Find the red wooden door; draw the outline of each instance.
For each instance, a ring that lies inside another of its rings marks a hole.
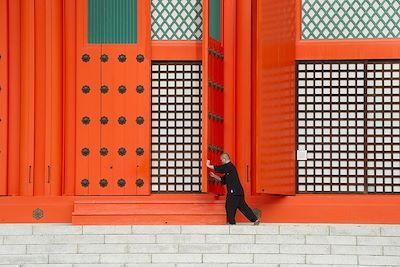
[[[206,104],[206,111],[203,118],[207,123],[207,129],[206,138],[203,138],[203,142],[206,142],[206,157],[215,165],[220,163],[220,156],[224,149],[224,53],[222,31],[222,27],[223,1],[207,1],[204,5],[205,18],[207,22],[203,29],[203,54],[203,79],[204,93]],[[211,179],[208,182],[208,191],[220,195],[224,194],[224,188],[221,184]],[[210,175],[208,171],[207,176]]]
[[[151,57],[149,47],[150,41],[150,1],[124,1],[126,7],[134,10],[131,15],[125,18],[130,20],[124,21],[123,27],[136,27],[130,24],[137,24],[136,37],[118,35],[124,30],[115,26],[116,31],[110,31],[103,22],[95,21],[89,26],[89,14],[106,10],[115,16],[123,18],[126,11],[118,5],[112,2],[102,1],[79,1],[77,8],[77,95],[76,99],[77,113],[76,123],[77,133],[76,146],[77,150],[76,155],[77,160],[76,173],[76,195],[140,195],[149,194],[150,190],[150,70]],[[113,41],[92,41],[102,37],[102,34],[109,36]],[[105,27],[99,31],[100,37],[91,34],[95,31],[92,27]],[[109,23],[118,23],[116,18],[114,21],[108,17],[103,19]],[[92,39],[89,43],[89,34]]]

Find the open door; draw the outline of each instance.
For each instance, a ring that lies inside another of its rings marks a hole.
[[[253,148],[255,152],[256,176],[256,193],[263,193],[287,195],[295,193],[295,168],[296,164],[295,151],[295,41],[295,0],[262,0],[257,2],[257,12],[256,63],[256,91],[254,101],[256,105],[255,109],[255,143]]]
[[[203,18],[203,72],[203,128],[203,156],[210,160],[212,164],[220,164],[219,158],[224,149],[224,54],[222,28],[223,0],[205,0],[203,8],[204,15]],[[220,183],[210,180],[207,184],[207,191],[220,195],[224,194],[224,188]],[[203,175],[209,176],[209,170],[204,170]]]

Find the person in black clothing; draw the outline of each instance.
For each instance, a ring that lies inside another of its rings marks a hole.
[[[223,184],[226,184],[227,188],[226,205],[225,204],[226,209],[227,217],[229,224],[236,224],[235,217],[237,208],[246,216],[246,218],[250,221],[257,225],[260,223],[259,219],[249,207],[245,201],[244,196],[244,191],[239,179],[239,177],[236,168],[232,163],[228,154],[223,152],[220,157],[222,165],[216,165],[214,166],[210,164],[210,160],[207,160],[207,167],[214,170],[218,173],[224,173],[224,175],[220,177],[214,173],[210,172],[210,176]]]

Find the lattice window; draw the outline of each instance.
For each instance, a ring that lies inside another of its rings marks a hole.
[[[201,90],[202,66],[200,62],[153,62],[152,71],[152,159],[151,166],[152,176],[152,192],[201,192],[201,128],[201,99],[202,95]]]
[[[297,141],[298,151],[306,155],[307,160],[298,160],[298,192],[339,193],[400,193],[400,121],[399,62],[387,63],[361,61],[357,62],[335,62],[299,62],[298,67],[297,98],[298,102],[297,123]]]
[[[385,193],[400,192],[400,88],[399,79],[400,69],[400,65],[398,61],[395,63],[371,63],[367,65],[367,125],[368,177],[368,192]]]
[[[400,5],[399,1],[387,0],[302,0],[302,39],[331,39],[364,38],[400,38]]]
[[[152,0],[151,22],[152,32],[152,40],[202,40],[202,0]]]

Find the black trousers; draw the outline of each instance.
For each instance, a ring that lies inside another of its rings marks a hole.
[[[244,196],[244,195],[237,196],[233,195],[230,195],[228,192],[226,199],[226,203],[225,205],[227,217],[229,224],[234,224],[236,223],[235,219],[236,211],[238,208],[241,212],[249,221],[254,222],[258,219],[257,218],[256,216],[250,208],[245,201]]]

